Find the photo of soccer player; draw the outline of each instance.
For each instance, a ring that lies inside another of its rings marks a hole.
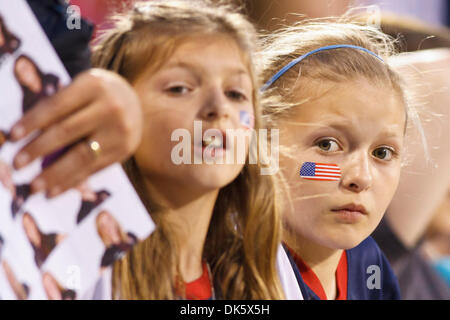
[[[20,39],[13,34],[7,29],[6,25],[2,16],[0,14],[0,58],[1,58],[6,54],[11,54],[15,52],[20,46],[21,42]]]
[[[38,102],[41,98],[48,97],[56,93],[60,86],[58,77],[49,73],[46,74],[42,72],[36,64],[29,56],[22,54],[16,60],[14,66],[14,75],[23,92],[22,111],[25,113]]]
[[[9,264],[6,260],[3,260],[1,264],[5,273],[7,279],[11,288],[15,295],[18,300],[27,300],[30,292],[30,289],[28,285],[24,283],[22,283],[17,279],[15,274]]]
[[[102,268],[110,266],[116,260],[121,258],[131,247],[137,243],[137,237],[133,233],[129,232],[125,233],[115,218],[107,211],[103,210],[98,215],[96,219],[96,223],[98,234],[105,245],[106,249],[100,264]]]
[[[12,176],[11,171],[8,165],[4,161],[0,160],[0,182],[3,186],[6,189],[10,192],[13,197],[15,196],[16,188],[12,179]]]
[[[17,185],[13,188],[15,188],[13,195],[13,200],[11,204],[11,212],[14,219],[20,211],[20,210],[30,195],[31,191],[30,186],[29,184],[19,184],[21,185]]]
[[[19,212],[25,202],[29,196],[31,191],[29,184],[25,184],[15,185],[12,178],[12,172],[10,168],[4,161],[0,160],[0,182],[3,186],[3,187],[9,191],[13,199],[11,205],[11,209],[12,217],[15,218]]]
[[[98,206],[108,198],[111,194],[108,190],[93,191],[86,180],[79,185],[76,189],[80,192],[82,199],[81,205],[78,213],[76,223],[79,224],[85,218]]]
[[[1,130],[0,131],[0,149],[4,143],[5,144],[8,138],[8,134],[5,131]]]
[[[34,251],[34,259],[36,264],[39,269],[47,258],[51,252],[65,237],[65,235],[54,233],[43,233],[39,228],[35,220],[30,213],[26,212],[23,216],[22,221],[24,230],[27,237]]]
[[[95,208],[106,200],[112,194],[108,191],[103,189],[99,191],[93,191],[89,184],[87,180],[85,180],[78,185],[75,189],[81,194],[82,201],[78,212],[76,220],[76,224],[80,224]],[[66,153],[70,148],[72,146],[68,146],[57,151],[45,157],[42,162],[41,166],[43,170],[50,166]]]
[[[68,289],[63,288],[53,276],[48,272],[44,272],[42,278],[43,286],[49,300],[76,300],[76,294],[74,290]]]

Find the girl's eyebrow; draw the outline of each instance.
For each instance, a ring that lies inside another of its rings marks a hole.
[[[336,114],[335,113],[332,117],[328,116],[326,116],[322,118],[317,121],[317,125],[321,127],[329,127],[342,131],[349,131],[349,129],[348,128],[353,126],[353,122],[350,120],[344,117],[342,117]]]
[[[163,67],[163,69],[167,69],[178,68],[187,69],[196,72],[200,73],[204,73],[204,66],[200,66],[196,64],[185,61],[174,61],[167,64]],[[233,65],[228,68],[227,72],[228,74],[239,75],[244,75],[250,77],[249,74],[248,70],[240,66],[235,66]]]
[[[197,67],[193,64],[187,62],[179,61],[175,61],[167,64],[162,67],[160,71],[162,72],[174,69],[182,69],[188,72],[194,76],[195,80],[195,81],[200,82],[201,78],[201,75],[202,71]]]
[[[180,61],[175,61],[167,64],[162,68],[165,69],[180,68],[192,70],[198,69],[195,65],[188,62]]]
[[[171,62],[165,65],[161,68],[161,71],[165,71],[175,69],[183,69],[193,74],[194,74],[195,77],[199,79],[202,72],[202,70],[193,64],[187,62],[179,61],[174,61],[176,62]]]
[[[343,132],[347,135],[352,138],[354,138],[353,130],[351,129],[353,125],[351,121],[349,120],[342,120],[338,122],[335,121],[330,123],[326,123],[323,125],[334,129],[336,129],[335,130]]]
[[[353,124],[351,120],[343,119],[338,121],[334,120],[331,122],[327,122],[328,119],[323,121],[320,125],[322,127],[326,127],[334,129],[342,132],[348,136],[353,139],[355,138],[354,130],[352,130],[352,128]],[[398,132],[397,132],[391,128],[386,127],[386,130],[382,130],[377,136],[377,138],[383,138],[387,139],[390,138],[399,139],[403,136],[401,135],[399,136]]]

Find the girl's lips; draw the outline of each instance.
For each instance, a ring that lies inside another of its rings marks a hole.
[[[214,129],[221,133],[222,137],[218,136],[211,136],[211,140],[218,139],[223,139],[220,142],[217,147],[212,147],[213,149],[218,150],[222,150],[226,151],[228,149],[227,136],[225,131],[218,129]],[[199,141],[194,141],[193,146],[194,148],[199,149],[201,148],[203,150],[210,145],[211,142],[203,139]],[[204,135],[204,133],[202,133],[202,138]],[[213,129],[215,128],[210,128]]]
[[[208,141],[208,142],[202,139],[199,143],[193,145],[194,152],[199,156],[203,158],[203,157],[210,158],[210,157],[214,158],[219,157],[217,158],[222,158],[225,152],[227,152],[228,148],[226,132],[224,130],[216,129],[217,131],[221,133],[222,137],[222,141],[220,141],[215,148],[214,142]],[[212,136],[211,139],[220,139],[221,137]],[[209,147],[209,151],[205,155],[205,150]],[[205,135],[202,133],[202,137]],[[215,129],[214,127],[210,129]],[[213,143],[213,145],[210,144]]]
[[[352,203],[351,204],[347,204],[343,206],[332,209],[331,211],[346,211],[359,213],[365,215],[367,215],[367,211],[363,205],[359,205]]]
[[[363,216],[360,212],[354,211],[342,210],[338,210],[340,211],[333,211],[338,222],[346,224],[353,224],[359,222],[360,220]]]
[[[360,205],[353,204],[349,204],[341,207],[338,207],[331,210],[331,211],[335,213],[338,220],[341,222],[350,224],[358,222],[362,217],[367,215],[367,212],[364,206]]]

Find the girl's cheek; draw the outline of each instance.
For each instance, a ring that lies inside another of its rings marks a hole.
[[[248,110],[248,108],[244,109],[239,110],[239,125],[238,127],[246,129],[253,129],[255,125],[255,119],[253,110]]]
[[[388,166],[384,166],[382,167],[378,170],[378,174],[376,177],[377,182],[382,185],[386,186],[390,186],[395,189],[400,179],[401,171],[401,165],[400,161],[397,160],[398,162],[394,164]]]

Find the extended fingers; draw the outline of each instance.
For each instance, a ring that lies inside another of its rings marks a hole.
[[[78,185],[94,173],[117,161],[118,157],[117,153],[122,151],[118,150],[100,135],[95,135],[78,143],[59,159],[38,175],[31,183],[32,192],[34,193],[47,190],[47,196],[51,198],[56,196]],[[98,142],[101,148],[99,157],[89,148],[88,141],[94,141]],[[72,169],[77,167],[77,171]]]
[[[49,154],[78,140],[90,134],[98,126],[98,122],[102,121],[104,114],[104,110],[95,104],[92,106],[82,109],[73,115],[59,123],[53,125],[36,137],[20,150],[13,160],[13,162],[15,169],[20,169],[40,157]]]
[[[72,84],[62,89],[54,95],[50,97],[41,100],[29,110],[24,115],[12,128],[10,134],[10,139],[14,142],[25,137],[36,130],[42,130],[92,101],[99,90],[99,84],[95,77],[88,73],[85,73],[74,79]]]

